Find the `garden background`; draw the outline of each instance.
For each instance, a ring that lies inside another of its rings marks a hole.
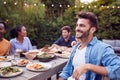
[[[67,25],[71,26],[72,30],[72,35],[75,35],[75,30],[74,32],[76,21],[76,15],[78,12],[79,11],[83,10],[87,11],[91,11],[95,13],[98,17],[99,23],[98,31],[96,34],[96,35],[100,40],[105,39],[120,39],[120,0],[95,0],[91,3],[81,3],[80,0],[0,0],[0,20],[4,20],[7,24],[7,32],[5,35],[5,39],[6,37],[9,41],[10,40],[9,33],[10,30],[17,25],[24,25],[27,29],[27,35],[30,39],[33,45],[35,45],[39,48],[40,48],[47,44],[51,45],[61,34],[60,28],[65,25]]]

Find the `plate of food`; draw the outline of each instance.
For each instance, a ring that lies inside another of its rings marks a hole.
[[[50,54],[45,52],[39,55],[37,55],[37,58],[40,59],[38,60],[42,62],[46,62],[50,61],[55,58],[55,55],[54,54]]]
[[[17,62],[17,66],[22,66],[20,67],[26,66],[29,62],[30,61],[26,59],[22,59],[18,61]]]
[[[22,72],[23,74],[23,70],[19,68],[13,67],[2,67],[4,68],[0,68],[0,77],[13,77],[21,74]]]
[[[67,54],[62,54],[56,53],[55,55],[61,58],[65,58],[68,59],[69,57],[69,55]]]
[[[10,61],[12,58],[9,56],[0,56],[0,62],[3,61]]]
[[[44,71],[48,70],[53,66],[51,64],[47,63],[35,63],[31,64],[29,64],[25,67],[29,70],[32,71]]]
[[[64,51],[65,52],[60,52],[62,53],[58,52],[55,54],[55,55],[62,58],[69,58],[70,54],[70,52]]]

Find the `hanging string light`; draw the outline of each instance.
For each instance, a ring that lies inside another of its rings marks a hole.
[[[101,7],[103,8],[105,6],[102,5]]]
[[[53,7],[54,7],[54,4],[50,5]]]
[[[88,6],[88,8],[91,8],[91,6]]]
[[[74,7],[77,8],[76,4]]]
[[[17,2],[15,2],[14,5],[17,5]]]
[[[70,6],[71,5],[67,5],[68,9]]]
[[[110,6],[104,6],[102,5],[99,7],[104,8],[102,7],[107,8],[112,8],[113,9],[118,8],[119,10],[120,6],[114,6],[116,5]],[[91,8],[95,8],[99,6],[96,5],[90,6],[90,5],[86,7]],[[29,6],[26,2],[25,0],[24,5],[24,6],[29,7]],[[6,0],[5,2],[4,0],[3,4],[7,4]],[[18,3],[19,2],[15,2],[14,5],[17,5]],[[35,4],[34,2],[33,6],[37,6],[36,2]],[[69,4],[66,5],[69,9],[70,5]],[[56,5],[53,4],[50,6],[54,7]],[[80,6],[83,8],[86,6],[84,5]],[[64,6],[60,4],[59,7],[60,7]],[[77,8],[77,5],[74,5],[75,8]],[[46,6],[44,3],[43,6]],[[98,0],[93,0],[96,1]],[[31,5],[32,5],[32,4],[31,3]]]
[[[95,4],[94,8],[98,7],[96,6]]]
[[[6,4],[6,1],[2,2],[5,4]]]
[[[109,8],[109,6],[106,7]]]
[[[84,8],[83,4],[81,7]]]
[[[45,5],[46,4],[43,4],[43,8]]]
[[[62,7],[61,3],[59,6],[60,7]]]
[[[36,4],[33,5],[36,6]]]

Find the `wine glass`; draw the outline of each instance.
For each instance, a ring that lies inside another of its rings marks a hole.
[[[36,55],[31,53],[27,53],[25,54],[26,58],[31,62],[29,63],[33,63],[33,59],[37,56]]]

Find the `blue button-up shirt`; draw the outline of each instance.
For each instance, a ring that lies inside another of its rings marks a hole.
[[[72,41],[75,41],[75,37],[74,36],[70,36],[67,42],[64,40],[63,36],[61,36],[53,43],[61,46],[72,47],[71,44]]]
[[[18,49],[28,51],[32,49],[32,46],[30,41],[28,37],[24,37],[23,43],[20,43],[19,40],[18,42],[16,38],[11,39],[10,42],[10,54],[13,54],[17,48]]]
[[[116,54],[115,55],[114,51],[111,46],[98,40],[95,36],[92,41],[87,45],[86,54],[85,52],[85,57],[86,63],[88,63],[100,66],[104,66],[106,68],[108,75],[108,77],[112,80],[120,80],[120,60]],[[72,50],[71,53],[70,57],[66,65],[63,69],[63,70],[60,75],[62,77],[66,80],[66,79],[72,75],[73,71],[72,61],[77,48],[79,47],[77,46],[81,44],[79,43],[75,45]],[[102,75],[94,73],[95,72],[89,71],[86,74],[86,79],[84,80],[101,80],[102,76]]]

